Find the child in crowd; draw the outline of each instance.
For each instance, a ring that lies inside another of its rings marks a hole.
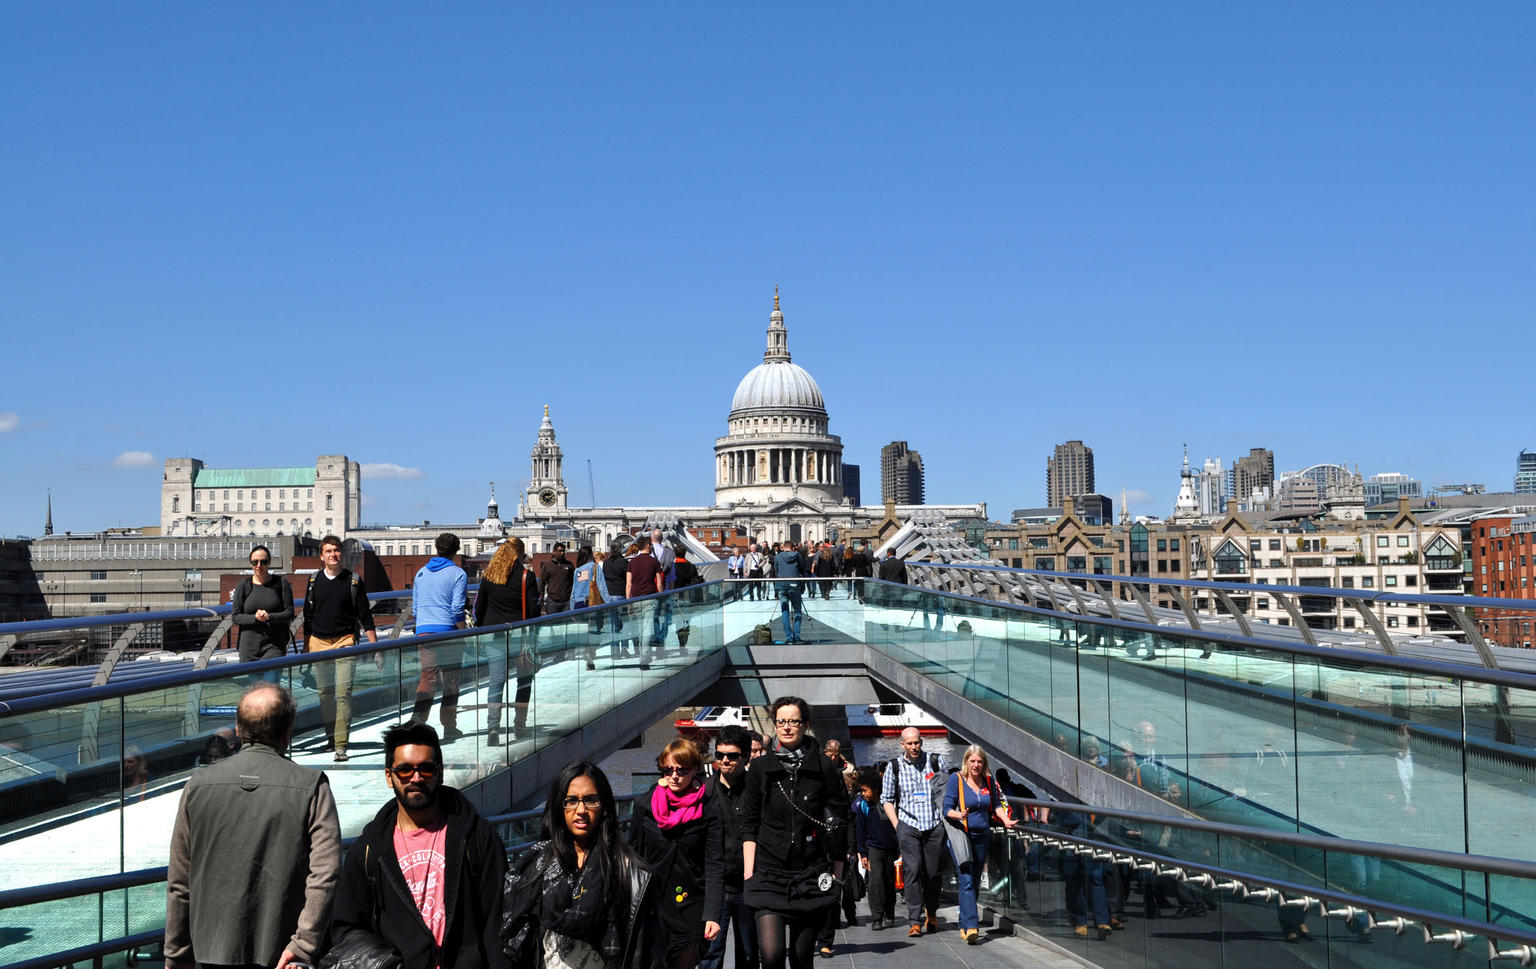
[[[867,877],[867,892],[871,918],[871,928],[877,931],[897,924],[896,909],[895,864],[900,855],[896,834],[880,804],[881,779],[877,768],[865,767],[857,771],[857,782],[860,796],[854,801],[855,843],[860,865]]]

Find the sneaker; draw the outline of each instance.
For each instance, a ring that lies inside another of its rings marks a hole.
[[[1101,924],[1097,926],[1097,936],[1098,940],[1102,941],[1107,939],[1111,936],[1112,932],[1111,926],[1107,924]]]
[[[908,937],[920,937],[923,933],[923,925],[919,923],[910,925],[908,932]]]
[[[961,930],[961,936],[964,942],[968,945],[976,945],[979,941],[979,929],[972,928]]]
[[[822,946],[819,951],[821,958],[832,958],[833,954],[833,950],[830,947]]]
[[[1089,934],[1087,925],[1080,925],[1075,927],[1073,931],[1075,936],[1086,938]]]

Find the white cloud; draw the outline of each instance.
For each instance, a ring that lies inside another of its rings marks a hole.
[[[419,469],[391,463],[365,463],[361,466],[364,476],[380,479],[405,479],[414,480],[426,477],[425,473]]]
[[[20,423],[20,419],[18,414],[14,412],[0,412],[0,433],[7,433],[16,429]]]
[[[156,467],[159,463],[152,453],[144,451],[131,450],[120,453],[111,463],[113,468],[126,469],[146,469]]]

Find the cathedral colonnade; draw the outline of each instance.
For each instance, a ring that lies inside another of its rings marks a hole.
[[[828,449],[783,447],[735,449],[721,453],[717,475],[717,485],[724,487],[760,484],[795,484],[810,483],[843,485],[843,475],[840,455]]]

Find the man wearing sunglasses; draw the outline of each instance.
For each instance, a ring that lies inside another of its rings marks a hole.
[[[743,882],[743,857],[740,814],[752,736],[742,726],[731,724],[722,727],[715,742],[715,769],[705,801],[706,809],[718,812],[714,836],[706,846],[705,923],[706,944],[697,969],[720,969],[724,959],[727,932],[734,927],[735,947],[735,966],[739,969],[756,969],[759,963],[754,915],[742,902]]]
[[[242,579],[233,590],[231,617],[233,625],[239,629],[239,656],[241,662],[280,658],[286,652],[290,639],[290,625],[295,615],[291,587],[285,578],[272,574],[272,551],[266,545],[257,545],[252,549],[249,559],[252,574]],[[266,678],[275,680],[277,671]]]
[[[428,723],[410,722],[389,728],[384,735],[386,782],[394,794],[348,850],[336,892],[331,925],[331,946],[339,946],[353,931],[371,932],[401,955],[403,969],[509,969],[498,938],[503,909],[502,885],[506,870],[505,849],[493,828],[457,790],[442,783],[443,757],[439,736]]]

